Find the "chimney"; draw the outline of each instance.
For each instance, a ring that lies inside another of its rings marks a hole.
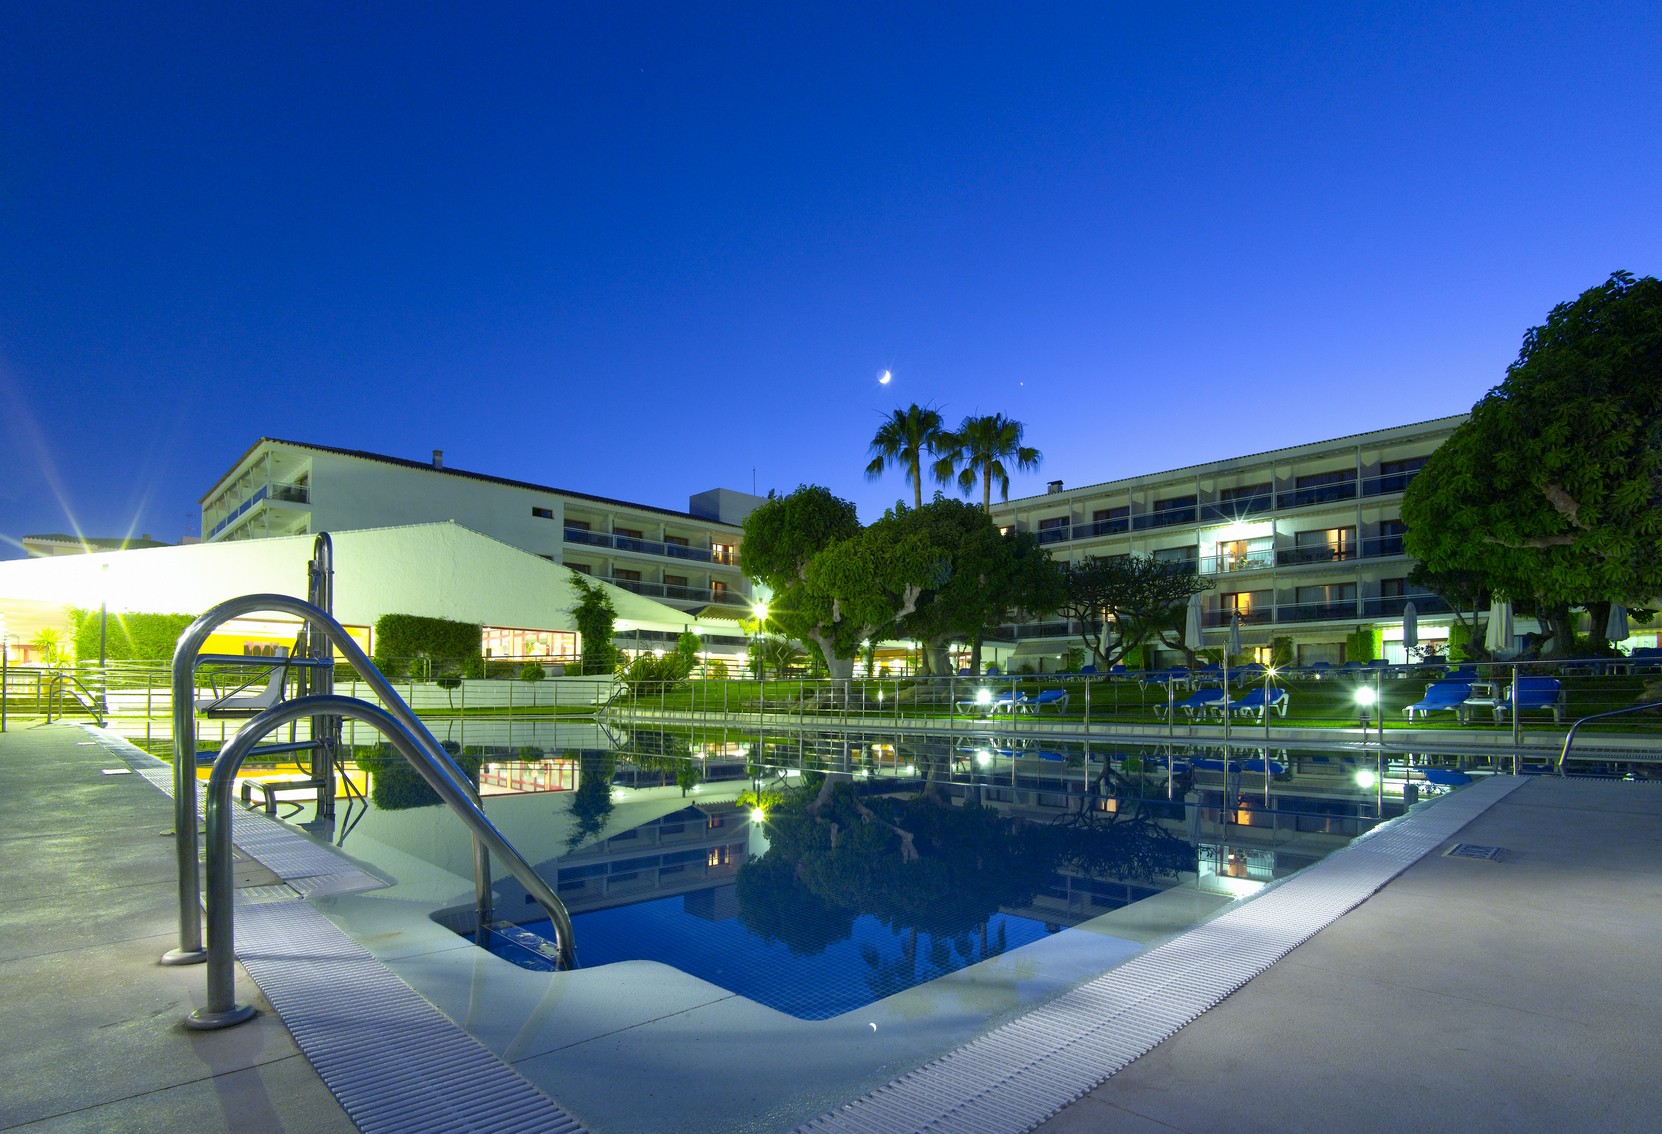
[[[1057,494],[1063,491],[1063,480],[1054,480],[1048,482],[1047,489],[1047,494]]]
[[[442,469],[443,467],[443,450],[435,448],[432,452],[432,467]]]

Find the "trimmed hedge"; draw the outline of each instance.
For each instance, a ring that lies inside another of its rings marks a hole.
[[[422,677],[434,677],[463,672],[472,659],[481,658],[482,625],[444,619],[404,614],[387,614],[378,619],[375,625],[375,664],[389,677],[408,676],[412,659],[425,659],[427,672],[416,675]]]
[[[178,638],[197,616],[192,614],[170,614],[146,612],[112,613],[107,614],[104,656],[110,660],[166,661],[172,658]],[[99,657],[100,615],[97,610],[73,610],[72,615],[75,625],[74,644],[77,661],[96,662]]]

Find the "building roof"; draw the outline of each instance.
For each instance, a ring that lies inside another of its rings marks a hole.
[[[66,550],[89,552],[141,549],[171,546],[167,541],[153,540],[149,536],[101,537],[92,537],[60,533],[23,535],[20,541],[28,551],[34,552],[30,545],[39,545],[51,552]]]
[[[436,465],[430,463],[371,452],[269,437],[262,437],[245,451],[200,499],[198,504],[205,505],[222,483],[261,446],[269,443],[375,462],[415,470],[542,492],[608,505],[624,507],[694,521],[700,524],[739,530],[739,526],[690,512],[664,508],[546,485]]]

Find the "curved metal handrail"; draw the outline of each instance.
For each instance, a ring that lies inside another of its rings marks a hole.
[[[295,615],[320,631],[382,701],[385,713],[408,732],[431,765],[439,769],[459,795],[466,798],[466,778],[394,688],[334,617],[314,604],[283,594],[254,594],[224,601],[198,617],[179,638],[172,663],[173,726],[174,730],[175,846],[178,874],[180,945],[162,957],[165,964],[199,963],[208,957],[202,943],[198,867],[197,784],[195,772],[194,666],[203,642],[225,621],[256,611],[279,611]],[[548,911],[555,928],[562,960],[576,965],[569,918],[562,903],[468,798],[467,805],[490,835],[483,834],[445,790],[434,788],[508,864],[511,871]],[[333,711],[319,706],[332,698],[321,695],[283,703],[256,716],[243,726],[231,743],[293,705],[305,702],[319,715],[330,715]],[[378,708],[363,701],[340,697],[345,704]],[[282,722],[298,718],[282,715]]]
[[[1573,723],[1566,736],[1563,747],[1559,755],[1556,767],[1558,775],[1564,776],[1564,766],[1580,726],[1586,722],[1647,710],[1662,709],[1662,702],[1652,702],[1583,717]]]
[[[225,744],[215,761],[209,781],[206,815],[207,875],[207,1005],[187,1016],[187,1027],[215,1030],[251,1019],[254,1009],[235,1003],[234,913],[231,841],[233,806],[231,792],[242,764],[259,739],[289,722],[317,714],[353,719],[376,727],[419,772],[441,799],[459,814],[479,841],[497,854],[550,917],[557,930],[561,967],[575,967],[570,921],[561,901],[479,809],[453,764],[437,762],[419,736],[385,709],[354,698],[335,695],[315,695],[295,699],[262,711]]]

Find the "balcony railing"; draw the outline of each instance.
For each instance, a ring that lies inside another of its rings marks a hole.
[[[734,591],[669,584],[640,580],[595,576],[613,585],[643,596],[686,602],[701,602],[737,606],[749,606],[748,598]]]
[[[1449,613],[1451,608],[1447,601],[1438,595],[1427,593],[1416,593],[1407,595],[1375,597],[1364,599],[1362,604],[1364,617],[1378,618],[1400,617],[1407,602],[1414,601],[1417,615]]]
[[[1397,556],[1406,554],[1403,543],[1403,536],[1398,534],[1370,537],[1362,541],[1362,557],[1367,558]]]
[[[1277,506],[1282,509],[1299,508],[1316,504],[1337,502],[1356,498],[1357,492],[1357,483],[1352,479],[1305,488],[1301,488],[1283,492],[1277,494]]]
[[[1224,554],[1202,557],[1198,560],[1199,572],[1203,574],[1221,574],[1249,570],[1255,570],[1275,566],[1277,562],[1276,554],[1268,548],[1252,550],[1242,554]]]
[[[1344,544],[1295,547],[1278,551],[1276,557],[1278,565],[1289,566],[1343,561],[1358,558],[1358,548],[1353,542]]]
[[[1273,493],[1265,492],[1249,496],[1238,497],[1200,505],[1201,520],[1208,522],[1232,522],[1249,519],[1271,510],[1274,503]]]
[[[1141,515],[1132,517],[1132,528],[1139,531],[1196,522],[1198,510],[1195,506],[1162,509]]]
[[[1323,602],[1282,604],[1276,608],[1275,622],[1346,621],[1352,621],[1358,617],[1356,599]]]
[[[647,540],[635,537],[588,530],[568,526],[564,530],[564,541],[570,543],[668,557],[697,562],[725,562],[714,559],[710,549]]]

